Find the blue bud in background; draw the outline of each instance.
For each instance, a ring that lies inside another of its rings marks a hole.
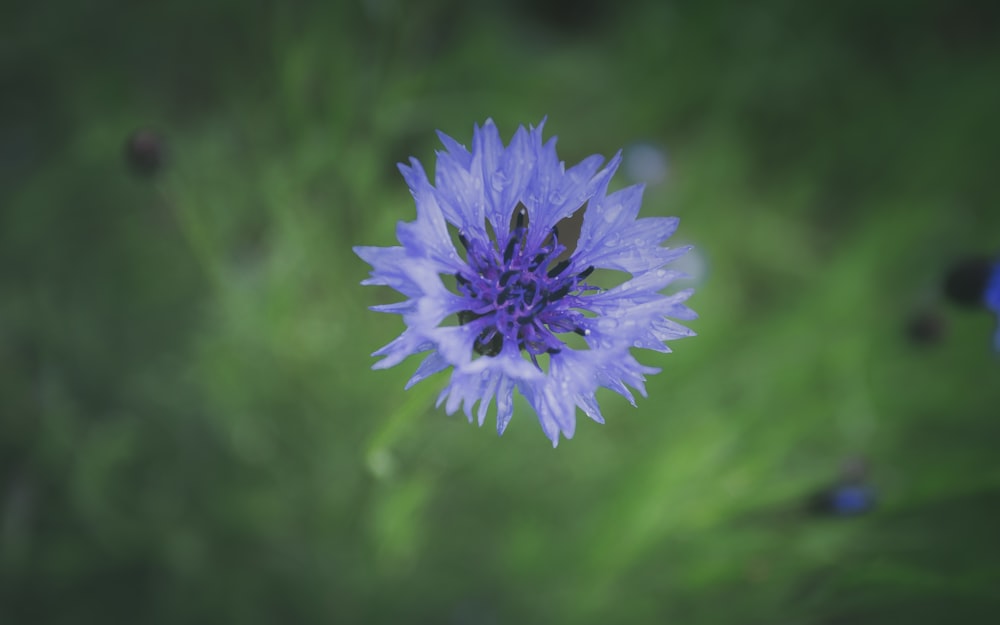
[[[857,485],[849,484],[835,487],[829,491],[827,501],[830,512],[837,516],[852,516],[862,514],[869,511],[874,505],[875,497],[873,489],[866,485]]]

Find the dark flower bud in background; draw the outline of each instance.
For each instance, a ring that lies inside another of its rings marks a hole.
[[[989,257],[982,256],[962,259],[951,266],[945,277],[943,288],[948,299],[958,305],[970,307],[978,307],[983,305],[984,293],[991,274],[993,270],[993,263]]]
[[[939,342],[946,334],[947,326],[942,315],[934,311],[920,311],[910,316],[905,327],[906,337],[915,345],[931,345]]]
[[[1000,263],[997,259],[985,256],[966,258],[954,264],[946,275],[943,288],[947,297],[957,304],[972,308],[982,308],[996,315],[998,322],[993,341],[995,350],[1000,351]]]
[[[166,149],[163,139],[156,133],[148,129],[140,129],[131,134],[125,145],[125,158],[132,170],[141,175],[150,176],[156,174],[162,167],[166,160]]]
[[[876,492],[868,482],[869,469],[867,460],[861,457],[850,457],[842,464],[838,481],[830,486],[813,493],[807,501],[807,510],[814,515],[833,517],[851,517],[864,514],[872,510],[876,503]]]

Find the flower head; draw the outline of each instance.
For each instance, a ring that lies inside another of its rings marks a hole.
[[[994,335],[994,347],[1000,352],[1000,262],[993,262],[991,265],[991,271],[984,290],[983,299],[985,306],[998,317],[998,328]]]
[[[523,394],[536,412],[545,435],[556,445],[560,436],[573,437],[577,407],[594,420],[604,423],[594,395],[599,386],[609,388],[635,404],[629,385],[645,396],[644,375],[660,371],[640,364],[629,351],[635,347],[669,353],[665,341],[694,334],[669,318],[691,320],[697,315],[683,304],[691,289],[664,296],[660,291],[681,274],[663,268],[689,248],[672,249],[659,245],[676,230],[677,218],[637,218],[642,194],[641,184],[610,193],[607,186],[620,162],[620,152],[602,169],[603,158],[595,154],[569,169],[557,158],[554,138],[542,141],[542,125],[519,129],[505,147],[492,120],[474,128],[471,151],[442,133],[433,185],[417,159],[399,167],[416,201],[417,220],[397,225],[398,247],[354,247],[354,251],[374,268],[364,285],[388,285],[408,298],[401,303],[373,306],[371,310],[401,314],[407,327],[401,335],[372,355],[384,357],[373,368],[390,368],[412,354],[428,352],[406,387],[451,367],[451,379],[437,400],[452,415],[460,406],[471,422],[474,405],[481,426],[492,400],[496,399],[498,433],[502,434],[513,415],[513,389]],[[584,209],[580,236],[572,252],[560,237],[557,223]],[[629,273],[631,277],[612,289],[599,288],[587,281],[600,268]],[[455,246],[449,227],[462,250]]]

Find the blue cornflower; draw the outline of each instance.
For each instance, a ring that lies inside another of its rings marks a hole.
[[[991,271],[983,295],[983,300],[986,308],[998,316],[998,327],[994,335],[994,346],[1000,352],[1000,262],[994,262],[991,267]]]
[[[662,268],[690,248],[670,249],[659,245],[676,230],[677,218],[637,218],[643,186],[633,186],[608,194],[608,183],[621,161],[620,151],[602,170],[603,157],[595,154],[567,170],[556,154],[554,137],[543,143],[542,126],[518,129],[506,147],[491,119],[481,128],[475,126],[471,151],[443,133],[438,133],[446,150],[439,152],[433,185],[417,159],[399,167],[416,201],[417,220],[397,224],[398,247],[354,247],[355,253],[374,267],[365,285],[387,285],[408,297],[404,302],[370,307],[375,311],[401,314],[407,327],[401,335],[372,355],[384,357],[373,368],[393,367],[412,354],[429,352],[405,388],[450,367],[451,379],[438,398],[450,416],[461,406],[471,423],[473,405],[481,426],[491,402],[496,397],[498,434],[502,434],[512,417],[514,388],[525,396],[536,412],[546,436],[556,445],[560,436],[573,437],[577,406],[597,422],[604,423],[594,395],[598,387],[610,388],[635,405],[629,385],[645,396],[644,375],[660,371],[640,364],[629,352],[634,347],[669,353],[665,341],[695,334],[669,318],[692,320],[697,315],[683,304],[693,291],[689,289],[666,296],[659,292],[681,274]],[[557,223],[585,207],[581,233],[571,254],[558,232]],[[586,281],[597,268],[626,272],[632,276],[616,288],[602,289]],[[449,226],[465,252],[457,252]],[[574,333],[580,336],[571,348],[566,339]]]

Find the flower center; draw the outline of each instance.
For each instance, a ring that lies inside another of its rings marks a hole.
[[[581,308],[577,293],[597,289],[582,282],[595,270],[592,266],[576,273],[571,272],[572,260],[555,261],[566,249],[559,241],[556,227],[541,245],[529,245],[524,220],[524,210],[517,214],[517,222],[502,252],[498,246],[459,234],[459,239],[466,250],[470,274],[460,273],[455,275],[459,292],[475,302],[475,306],[458,314],[460,324],[475,324],[482,329],[474,344],[475,352],[487,356],[494,356],[500,353],[506,341],[512,341],[537,364],[536,356],[543,353],[559,353],[565,344],[554,335],[572,331],[584,337],[589,332],[583,327],[585,317],[574,308]]]

